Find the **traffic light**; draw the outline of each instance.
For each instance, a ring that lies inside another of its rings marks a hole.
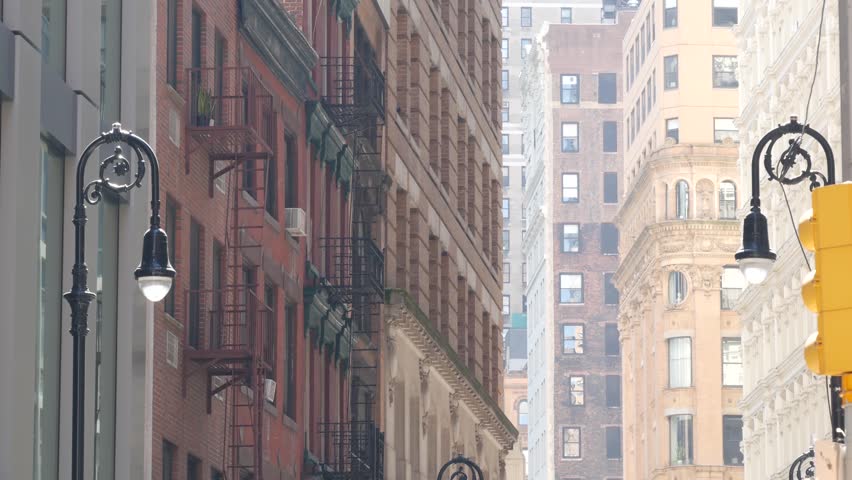
[[[809,369],[816,374],[836,376],[852,372],[852,182],[816,188],[812,193],[812,210],[807,213],[799,225],[799,236],[804,247],[816,253],[814,267],[802,287],[802,297],[807,308],[817,314],[817,331],[811,335],[806,343],[804,353],[806,363]]]

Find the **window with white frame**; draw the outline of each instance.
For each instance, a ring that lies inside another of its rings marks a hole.
[[[501,86],[504,91],[509,89],[509,71],[505,69],[504,68],[501,72]]]
[[[521,7],[521,27],[532,27],[532,7]]]
[[[509,103],[510,102],[507,101],[503,102],[503,107],[501,113],[501,119],[504,124],[509,122]]]
[[[741,387],[743,384],[743,362],[741,338],[722,338],[722,362],[723,386],[730,387]]]
[[[532,40],[529,38],[522,38],[521,41],[521,58],[524,59],[531,50],[532,46]]]
[[[581,431],[579,427],[563,427],[562,434],[562,458],[581,458]]]
[[[563,340],[563,354],[580,354],[584,353],[584,326],[577,324],[566,324],[562,326]]]
[[[561,92],[561,104],[579,104],[579,76],[575,74],[560,74]]]
[[[575,202],[579,202],[579,197],[578,174],[574,173],[562,173],[562,201],[566,203]]]
[[[580,250],[580,243],[579,224],[572,223],[562,225],[562,253],[578,253]]]
[[[675,337],[668,339],[669,386],[669,388],[686,388],[692,386],[692,366],[691,337]]]
[[[561,126],[562,134],[561,151],[568,153],[578,152],[579,148],[579,139],[578,135],[579,129],[579,124],[576,122],[563,122]]]
[[[502,7],[501,10],[501,26],[504,27],[508,27],[509,25],[509,11],[508,7]]]
[[[501,167],[502,171],[502,185],[507,188],[510,184],[509,167]]]
[[[509,230],[503,230],[502,237],[503,246],[503,250],[504,254],[508,252],[510,249],[510,241]]]
[[[693,464],[693,422],[692,415],[673,415],[669,417],[670,429],[670,457],[671,465],[689,465]]]
[[[569,273],[565,274],[560,274],[560,303],[567,304],[582,304],[584,299],[583,290],[583,275],[580,273]]]
[[[509,154],[510,152],[509,134],[502,134],[501,145],[503,154]]]
[[[722,143],[726,138],[730,138],[734,142],[739,142],[738,129],[735,127],[733,118],[714,118],[714,143]]]
[[[506,316],[510,314],[510,296],[508,295],[503,295],[502,298],[502,315]]]
[[[518,405],[518,425],[528,425],[528,421],[529,405],[527,400],[521,400]]]
[[[571,24],[573,21],[573,13],[572,8],[564,7],[562,9],[561,7],[560,22],[563,24]]]
[[[502,39],[501,42],[501,51],[502,59],[506,61],[509,57],[509,48],[508,39]]]
[[[511,264],[508,262],[503,262],[503,283],[506,284],[510,283],[511,277]]]
[[[571,406],[584,406],[585,402],[584,395],[584,376],[569,376],[569,402]]]
[[[510,217],[510,199],[508,198],[503,198],[502,201],[502,216],[504,220],[504,221],[508,221]]]
[[[737,266],[725,266],[723,270],[721,281],[720,301],[722,310],[734,310],[739,297],[746,285],[745,280],[741,271]]]

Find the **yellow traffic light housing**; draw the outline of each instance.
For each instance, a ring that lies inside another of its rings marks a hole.
[[[804,247],[816,253],[814,268],[802,286],[801,293],[806,307],[817,315],[817,331],[810,336],[805,346],[804,354],[807,367],[816,374],[836,376],[852,372],[852,212],[852,182],[818,188],[812,192],[812,210],[807,213],[799,225],[799,236]]]

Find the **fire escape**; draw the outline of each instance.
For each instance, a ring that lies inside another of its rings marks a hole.
[[[329,450],[319,472],[328,480],[381,480],[384,472],[384,435],[373,420],[374,404],[379,383],[380,308],[384,302],[384,251],[376,244],[373,224],[384,211],[387,182],[381,161],[382,129],[385,116],[385,82],[383,74],[375,62],[375,55],[360,27],[356,24],[354,57],[321,57],[320,68],[327,87],[321,104],[344,134],[354,153],[354,170],[352,178],[352,224],[350,237],[320,238],[322,252],[328,266],[327,280],[334,300],[349,306],[347,322],[351,352],[349,363],[351,374],[350,407],[351,419],[337,423],[320,424],[320,434]]]
[[[207,412],[211,413],[213,396],[225,401],[225,448],[224,457],[226,478],[233,480],[263,480],[262,461],[264,405],[266,401],[265,388],[274,385],[268,378],[272,371],[271,349],[266,349],[267,329],[274,328],[273,312],[257,294],[257,266],[263,258],[267,177],[267,162],[273,157],[275,142],[275,116],[273,97],[250,68],[242,67],[189,68],[187,75],[186,139],[188,139],[185,171],[189,173],[191,156],[197,151],[207,159],[209,196],[213,199],[215,190],[223,192],[226,199],[224,246],[214,253],[213,284],[211,289],[190,288],[186,293],[187,328],[184,345],[183,386],[185,395],[189,378],[197,374],[204,375],[206,382]]]

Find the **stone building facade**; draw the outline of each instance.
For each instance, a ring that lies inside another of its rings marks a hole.
[[[624,409],[624,478],[667,478],[675,476],[727,479],[742,478],[742,419],[738,403],[742,396],[742,365],[739,316],[732,310],[743,282],[732,256],[741,241],[736,214],[738,194],[742,196],[737,168],[736,129],[731,127],[737,114],[736,51],[730,25],[736,23],[737,8],[723,8],[709,0],[690,2],[643,2],[624,38],[625,88],[625,141],[628,149],[624,161],[625,197],[615,222],[619,225],[622,260],[614,279],[621,294],[619,329],[622,350]]]
[[[505,478],[505,458],[518,436],[515,428],[502,412],[503,356],[501,298],[503,257],[499,131],[501,127],[500,48],[499,4],[492,1],[444,2],[436,3],[423,0],[401,0],[390,3],[387,73],[388,89],[384,171],[388,175],[387,203],[382,223],[388,293],[383,312],[385,337],[381,396],[387,434],[385,462],[387,478],[434,479],[440,466],[459,453],[475,460],[489,478]]]
[[[531,479],[562,478],[580,475],[598,478],[622,478],[621,415],[621,385],[617,325],[618,294],[610,280],[618,265],[618,233],[612,222],[618,208],[622,153],[619,137],[623,113],[620,92],[622,39],[633,13],[620,10],[613,25],[548,25],[530,54],[523,74],[525,155],[529,182],[525,202],[530,227],[523,245],[531,276],[527,292],[529,316],[528,329],[529,372],[529,474]]]
[[[781,190],[775,182],[769,182],[761,175],[761,209],[768,220],[771,246],[777,254],[777,261],[763,284],[746,287],[738,307],[743,322],[744,387],[741,405],[744,424],[745,479],[787,478],[790,463],[816,440],[830,438],[830,427],[824,380],[808,371],[804,363],[802,347],[809,334],[816,330],[815,316],[803,306],[800,295],[801,283],[807,272]],[[740,3],[741,22],[735,29],[740,58],[740,87],[743,100],[738,125],[741,138],[739,171],[742,186],[751,183],[750,163],[755,146],[762,136],[794,115],[824,135],[831,145],[836,159],[841,158],[839,44],[836,1],[827,1],[821,43],[817,76],[808,120],[804,120],[808,90],[813,79],[822,1],[781,2],[771,9],[761,1],[746,0]],[[810,194],[804,185],[785,188],[796,222],[810,205]],[[825,171],[825,160],[821,150],[812,148],[816,170]],[[750,191],[738,198],[742,216],[747,209]],[[838,182],[845,176],[839,160],[836,165]]]

